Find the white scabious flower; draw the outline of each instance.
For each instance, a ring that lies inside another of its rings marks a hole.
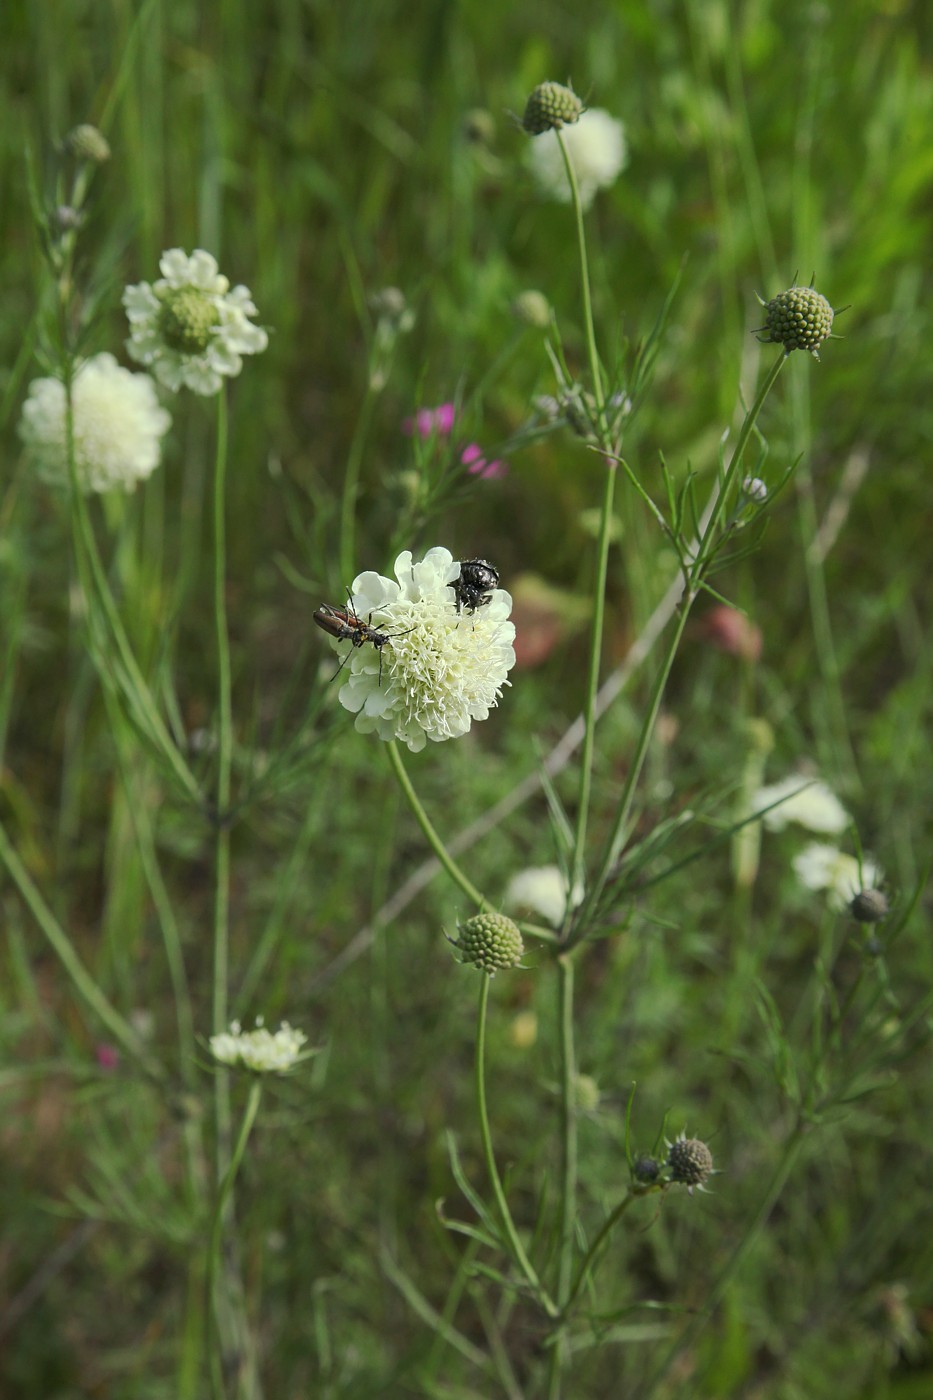
[[[612,184],[627,162],[627,148],[623,124],[603,109],[586,109],[574,124],[565,126],[561,133],[577,178],[582,206],[588,208],[599,190]],[[545,194],[561,202],[571,202],[571,190],[556,132],[549,130],[536,136],[529,146],[528,161],[534,177]]]
[[[146,374],[133,372],[120,366],[110,353],[100,353],[77,366],[72,385],[73,436],[76,477],[85,494],[115,490],[132,491],[139,481],[148,478],[160,461],[161,439],[171,424],[170,414],[158,403],[154,381]],[[64,384],[54,377],[32,380],[22,411],[19,432],[33,459],[39,475],[50,484],[68,487],[69,477],[66,444],[66,396]]]
[[[369,570],[355,578],[349,607],[356,616],[389,639],[381,648],[367,643],[353,648],[346,663],[349,674],[339,693],[340,703],[357,716],[354,727],[361,733],[375,732],[382,740],[401,739],[413,752],[423,749],[427,739],[439,742],[468,733],[473,720],[485,719],[497,703],[514,661],[515,626],[508,620],[512,601],[507,591],[496,588],[476,611],[458,610],[453,583],[460,575],[460,564],[445,547],[433,547],[418,564],[407,549],[395,561],[396,582]],[[347,648],[346,640],[334,640],[336,648]]]
[[[506,908],[531,911],[543,918],[554,927],[558,927],[563,923],[567,906],[567,888],[564,876],[557,865],[527,868],[513,876],[508,883],[503,902]],[[572,902],[576,907],[583,899],[583,888],[578,885],[573,890]]]
[[[152,368],[159,381],[174,392],[185,386],[201,396],[216,395],[224,378],[240,374],[243,355],[260,353],[268,347],[268,334],[249,319],[258,313],[248,289],[240,284],[231,290],[228,279],[220,273],[214,256],[200,249],[188,256],[179,248],[164,252],[160,260],[161,278],[151,285],[145,282],[126,287],[123,298],[131,332],[126,348],[133,358]]]
[[[826,783],[797,774],[771,785],[760,787],[751,799],[751,811],[756,813],[770,807],[762,819],[767,829],[775,831],[783,830],[789,823],[796,823],[817,834],[840,834],[850,823],[850,816]]]
[[[259,1018],[253,1031],[244,1032],[238,1021],[233,1021],[228,1031],[213,1035],[209,1043],[214,1058],[224,1065],[243,1068],[258,1073],[289,1071],[301,1057],[301,1050],[307,1039],[304,1033],[291,1027],[288,1022],[283,1022],[277,1031],[271,1034]]]
[[[861,861],[829,844],[816,842],[810,844],[794,858],[793,869],[799,881],[810,890],[828,892],[831,905],[839,911],[850,903],[862,889],[878,887],[883,878],[881,869],[872,858],[863,857]]]

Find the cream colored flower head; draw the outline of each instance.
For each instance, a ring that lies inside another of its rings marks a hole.
[[[561,134],[576,175],[583,209],[590,206],[597,192],[613,183],[627,162],[627,148],[623,124],[603,109],[586,109],[575,123],[564,127]],[[534,177],[545,194],[561,202],[570,202],[572,195],[557,134],[553,129],[535,137],[529,145],[527,158]]]
[[[508,910],[529,911],[543,918],[555,928],[563,923],[567,907],[567,883],[557,864],[524,869],[514,875],[508,883],[503,903]],[[576,885],[573,892],[572,902],[574,906],[581,904],[583,897],[582,886]]]
[[[800,883],[812,891],[827,891],[832,908],[839,910],[845,908],[862,889],[874,889],[883,881],[883,873],[875,861],[865,856],[860,862],[854,857],[826,843],[811,843],[793,859],[793,869]]]
[[[765,826],[772,831],[782,830],[790,823],[795,823],[817,834],[839,834],[850,825],[850,816],[830,788],[823,782],[798,774],[789,777],[777,783],[759,788],[751,799],[751,811],[756,812],[768,809],[762,819]]]
[[[240,374],[243,355],[261,353],[268,345],[267,332],[250,321],[258,312],[245,285],[231,288],[228,279],[220,273],[214,256],[200,249],[188,256],[180,249],[165,251],[160,260],[161,278],[151,285],[145,282],[125,288],[123,302],[132,331],[126,347],[132,357],[151,368],[159,381],[174,392],[185,386],[201,396],[216,395],[224,378]]]
[[[512,597],[497,587],[475,611],[458,610],[454,584],[460,573],[460,564],[445,547],[434,547],[417,563],[407,549],[395,559],[395,581],[368,570],[355,579],[349,606],[356,616],[389,639],[379,648],[369,642],[353,648],[346,663],[347,677],[338,694],[342,705],[357,716],[354,727],[361,733],[376,733],[382,740],[399,739],[413,751],[421,751],[428,739],[438,743],[468,733],[473,720],[484,720],[499,699],[514,661],[515,626],[509,621]],[[335,649],[345,654],[350,642],[334,640]]]
[[[153,380],[146,374],[133,372],[120,366],[110,353],[101,353],[78,365],[72,385],[72,411],[75,470],[78,483],[83,493],[99,493],[115,490],[130,492],[153,472],[160,462],[161,440],[172,422],[169,413],[159,404]],[[66,423],[66,392],[61,380],[42,377],[31,382],[18,429],[41,478],[54,486],[69,487]]]
[[[243,1032],[238,1021],[233,1021],[228,1031],[211,1036],[209,1044],[212,1054],[217,1061],[228,1066],[243,1068],[256,1073],[281,1073],[290,1070],[302,1057],[302,1048],[308,1039],[304,1033],[291,1027],[288,1022],[283,1022],[275,1033],[271,1033],[258,1018],[254,1031]]]

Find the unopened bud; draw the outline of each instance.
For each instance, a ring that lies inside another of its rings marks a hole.
[[[64,144],[67,151],[76,158],[100,164],[110,159],[111,153],[109,143],[97,127],[88,123],[83,123],[72,129],[65,137]]]
[[[576,123],[583,111],[583,103],[570,88],[553,82],[546,82],[537,86],[528,97],[522,122],[523,129],[530,135],[537,135],[552,129],[559,130],[563,125]]]

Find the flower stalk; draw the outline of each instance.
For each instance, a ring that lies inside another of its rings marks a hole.
[[[404,795],[430,847],[449,876],[480,911],[492,909],[492,905],[470,880],[454,860],[426,812],[414,788],[403,762],[397,743],[393,740],[386,743],[390,763]]]
[[[485,1044],[490,975],[481,973],[477,1023],[475,1066],[475,1077],[479,1125],[486,1167],[495,1198],[501,1224],[514,1261],[549,1316],[557,1317],[558,1309],[544,1288],[538,1275],[527,1255],[512,1218],[496,1164],[488,1115],[485,1082]]]
[[[583,711],[585,729],[580,761],[578,795],[573,857],[572,884],[582,883],[590,803],[595,746],[596,700],[598,692],[605,613],[605,599],[616,474],[614,465],[607,460],[600,520],[593,598],[594,602],[588,666]],[[573,202],[580,267],[580,278],[588,361],[593,391],[600,443],[608,451],[613,446],[606,441],[605,403],[600,360],[595,335],[583,209],[576,174],[562,131],[555,132],[563,158]]]

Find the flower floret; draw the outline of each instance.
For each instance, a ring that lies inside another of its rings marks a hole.
[[[342,705],[357,716],[355,726],[359,732],[374,733],[384,740],[400,739],[416,752],[430,739],[436,743],[466,734],[474,720],[485,719],[497,703],[514,660],[514,625],[508,620],[512,601],[505,589],[491,592],[489,604],[469,615],[457,610],[454,584],[460,574],[460,564],[445,547],[434,547],[418,562],[407,549],[396,558],[394,581],[369,570],[356,577],[348,606],[356,616],[386,639],[383,645],[356,646],[347,661],[347,678],[338,694]]]
[[[135,373],[119,365],[112,355],[104,351],[77,365],[72,384],[72,441],[76,482],[83,493],[119,490],[130,492],[153,472],[161,459],[161,439],[171,424],[170,415],[159,403],[154,382],[148,374]],[[52,486],[67,487],[69,483],[66,389],[60,380],[48,377],[32,381],[22,412],[19,430],[41,478]]]
[[[244,1033],[238,1021],[233,1021],[228,1031],[210,1037],[210,1050],[218,1062],[233,1067],[241,1067],[256,1073],[284,1072],[292,1068],[301,1057],[302,1048],[307,1040],[307,1036],[284,1021],[275,1033],[271,1033],[258,1018],[254,1030]]]
[[[166,251],[160,259],[161,278],[151,285],[145,282],[126,287],[123,298],[131,333],[126,346],[132,357],[151,367],[157,378],[174,392],[184,386],[203,396],[218,393],[223,378],[240,374],[243,354],[261,353],[268,346],[268,334],[249,319],[259,314],[247,287],[238,284],[231,291],[229,281],[219,270],[215,257],[201,249],[187,256],[180,248]]]

